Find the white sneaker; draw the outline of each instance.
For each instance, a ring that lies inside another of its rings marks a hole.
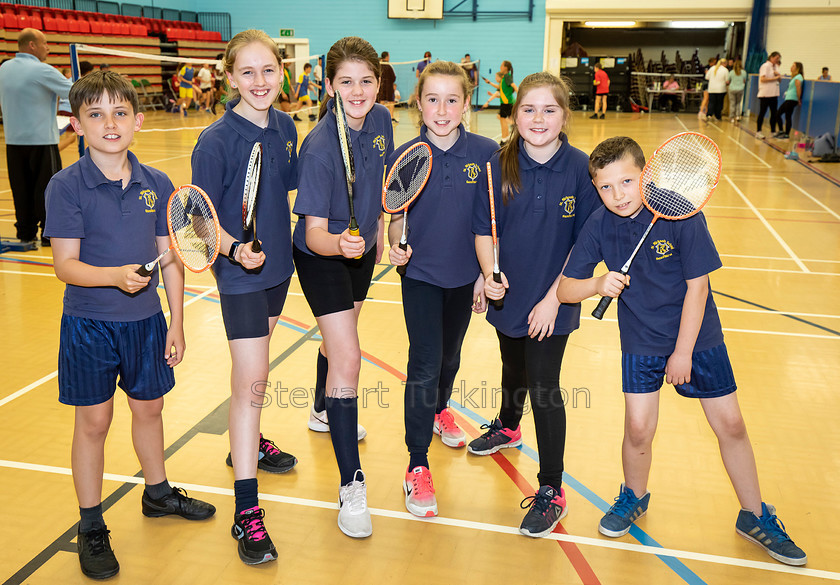
[[[310,409],[310,414],[308,423],[308,427],[311,431],[326,433],[330,432],[329,424],[326,409],[322,412],[316,412],[313,404]],[[365,438],[367,433],[365,428],[360,424],[358,424],[357,431],[357,439],[360,441]]]
[[[765,139],[765,135],[763,133],[759,132],[758,131],[755,135],[756,138],[761,140]]]
[[[452,414],[448,407],[439,413],[435,415],[433,432],[441,437],[442,442],[449,447],[458,448],[466,445],[464,431],[457,425]]]
[[[366,499],[366,487],[364,473],[360,469],[355,472],[353,481],[339,489],[339,504],[338,525],[341,531],[348,536],[355,538],[363,538],[372,535],[372,523]]]

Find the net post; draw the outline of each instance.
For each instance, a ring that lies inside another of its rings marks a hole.
[[[75,83],[80,77],[80,70],[77,47],[75,43],[69,45],[70,56],[71,72],[72,79]],[[80,158],[84,156],[85,146],[84,139],[82,136],[78,136],[77,140],[78,146],[78,150]]]

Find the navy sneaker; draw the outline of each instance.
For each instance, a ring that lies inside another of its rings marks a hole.
[[[804,551],[797,546],[787,534],[783,525],[776,515],[775,508],[762,502],[762,514],[759,518],[751,511],[742,509],[739,513],[736,523],[736,532],[748,540],[760,546],[774,559],[786,564],[799,566],[807,564],[807,557]]]
[[[284,452],[278,448],[274,442],[265,438],[260,434],[258,461],[258,469],[271,473],[284,473],[289,471],[295,467],[298,462],[295,456]],[[226,460],[226,464],[230,467],[233,467],[231,454],[229,453]]]
[[[552,532],[561,519],[565,517],[568,511],[564,492],[562,487],[559,494],[552,486],[542,485],[534,496],[530,496],[523,499],[520,505],[522,509],[529,508],[527,513],[520,526],[520,532],[527,536],[537,538],[546,536]]]
[[[649,504],[650,492],[646,492],[642,498],[637,498],[632,490],[628,488],[622,482],[619,496],[615,498],[615,502],[599,523],[599,532],[605,536],[614,537],[619,537],[627,534],[635,521],[645,515]]]
[[[238,551],[240,558],[245,564],[254,565],[272,561],[277,559],[277,553],[264,525],[263,520],[265,513],[260,507],[255,507],[234,515],[234,523],[231,530],[231,535],[238,540]]]
[[[110,531],[104,526],[99,526],[86,532],[78,532],[77,545],[80,565],[83,574],[92,579],[107,579],[119,573],[119,566],[110,544]]]
[[[203,520],[212,517],[216,510],[212,504],[196,499],[187,497],[187,492],[181,488],[173,487],[172,492],[157,500],[152,499],[144,489],[141,500],[142,504],[142,513],[148,517],[160,517],[168,515],[178,515],[189,520]]]
[[[513,448],[518,447],[522,444],[522,440],[520,426],[513,430],[503,427],[501,421],[497,418],[488,425],[481,425],[480,429],[487,429],[484,434],[470,442],[467,447],[468,452],[477,455],[489,455],[498,451],[503,448]]]

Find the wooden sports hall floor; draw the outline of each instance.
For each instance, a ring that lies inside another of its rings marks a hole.
[[[572,120],[571,143],[588,152],[602,139],[622,133],[636,138],[648,154],[667,137],[686,129],[704,131],[720,145],[724,159],[722,180],[705,212],[725,266],[711,276],[739,386],[739,396],[758,461],[764,499],[776,505],[789,532],[810,556],[807,568],[792,569],[777,563],[733,531],[738,505],[719,458],[716,441],[697,404],[664,388],[650,489],[653,495],[649,512],[628,535],[615,541],[598,535],[597,524],[621,483],[620,447],[623,419],[617,327],[613,308],[602,323],[588,317],[595,301],[585,301],[582,328],[571,336],[561,380],[568,394],[567,495],[570,512],[552,537],[534,541],[518,534],[521,498],[533,494],[537,468],[532,418],[523,418],[524,446],[486,459],[433,442],[430,455],[441,517],[419,521],[405,512],[401,482],[407,458],[403,441],[402,389],[408,350],[396,273],[386,264],[379,264],[361,319],[363,421],[369,436],[360,444],[375,528],[371,539],[349,540],[336,527],[338,476],[329,437],[306,430],[318,339],[314,320],[295,280],[272,345],[271,398],[262,415],[264,433],[301,461],[288,475],[258,475],[269,529],[280,561],[252,568],[241,564],[229,533],[233,509],[232,470],[225,465],[229,359],[212,275],[187,273],[185,321],[188,348],[164,412],[169,481],[217,505],[217,516],[201,524],[175,518],[149,519],[141,515],[139,467],[131,446],[127,404],[119,397],[106,451],[106,518],[122,570],[113,582],[134,584],[403,583],[801,584],[840,580],[840,548],[833,534],[836,487],[840,484],[840,391],[840,189],[729,123],[701,123],[693,116],[615,114],[598,121],[579,111]],[[56,358],[63,286],[54,276],[49,249],[0,255],[0,581],[11,583],[83,583],[74,549],[78,514],[69,467],[73,409],[57,403]],[[498,411],[494,393],[500,374],[497,340],[483,317],[473,317],[452,405],[470,437]],[[190,180],[190,152],[201,128],[213,121],[211,115],[151,113],[133,148],[141,161],[167,172],[176,185]],[[4,164],[0,178],[0,236],[13,237],[13,206]],[[494,113],[472,115],[472,129],[493,138],[500,130]],[[403,109],[396,134],[398,144],[415,136],[409,114]],[[65,167],[76,159],[73,146],[63,153]],[[297,123],[302,138],[310,123]]]

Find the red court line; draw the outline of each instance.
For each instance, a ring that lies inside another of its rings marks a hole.
[[[557,541],[558,545],[562,548],[584,585],[600,585],[600,581],[576,544],[569,542]],[[501,468],[526,497],[534,494],[534,489],[528,481],[501,452],[496,452],[490,456]],[[473,438],[477,438],[480,434],[465,417],[456,411],[451,410],[459,425]],[[553,532],[564,534],[569,534],[560,522]]]

